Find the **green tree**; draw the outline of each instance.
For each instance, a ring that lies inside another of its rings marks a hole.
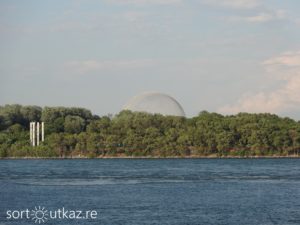
[[[71,134],[77,133],[77,134],[84,131],[85,123],[84,119],[78,116],[73,116],[67,115],[64,122],[64,131],[68,133],[73,133]]]

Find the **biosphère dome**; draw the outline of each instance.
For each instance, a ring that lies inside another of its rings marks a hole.
[[[180,104],[173,98],[172,97],[162,93],[150,92],[148,93],[143,93],[134,97],[131,99],[129,101],[123,108],[125,110],[129,110],[137,112],[145,112],[155,114],[178,116],[184,117],[185,115],[184,111]]]

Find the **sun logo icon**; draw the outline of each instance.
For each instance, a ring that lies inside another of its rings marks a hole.
[[[31,212],[32,220],[36,221],[35,222],[35,223],[39,223],[39,224],[43,222],[44,223],[47,219],[48,215],[48,211],[44,209],[46,208],[39,206],[37,208],[36,206],[34,210],[30,210],[33,212]]]

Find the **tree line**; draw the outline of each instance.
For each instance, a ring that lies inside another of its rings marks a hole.
[[[267,113],[259,114],[241,113],[234,115],[226,116],[205,111],[201,112],[196,117],[188,118],[144,113],[140,112],[122,111],[113,117],[93,115],[90,110],[74,107],[48,107],[13,105],[0,106],[0,157],[103,157],[108,156],[173,157],[214,156],[218,157],[235,156],[245,157],[252,156],[281,156],[298,155],[300,151],[300,122],[289,118],[283,118],[276,115]],[[32,147],[29,140],[29,125],[30,121],[45,121],[45,141],[40,146]]]

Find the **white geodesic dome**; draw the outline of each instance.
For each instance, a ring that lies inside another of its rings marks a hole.
[[[130,110],[136,112],[145,112],[155,114],[155,113],[165,115],[179,116],[184,117],[185,115],[183,108],[181,106],[175,99],[168,95],[162,93],[150,92],[148,93],[143,93],[134,97],[129,100],[127,104],[122,108],[125,110]]]

